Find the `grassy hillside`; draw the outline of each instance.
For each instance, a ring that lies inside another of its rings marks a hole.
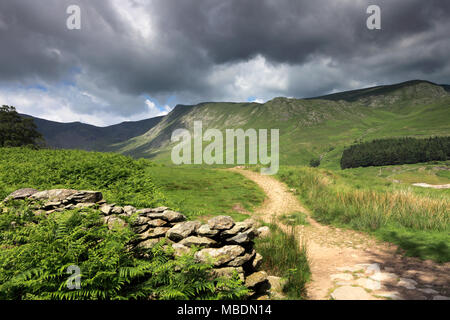
[[[204,103],[193,106],[178,106],[159,123],[145,134],[115,145],[115,150],[133,156],[153,158],[157,160],[167,161],[170,157],[170,138],[173,131],[178,128],[186,128],[192,130],[194,120],[202,120],[204,129],[215,128],[223,130],[227,128],[276,128],[280,129],[280,163],[286,165],[308,164],[312,158],[322,157],[322,167],[331,168],[339,168],[339,160],[344,147],[358,141],[366,141],[385,137],[447,135],[450,131],[450,95],[446,87],[423,81],[413,81],[400,84],[364,89],[310,99],[298,99],[276,98],[264,104],[250,103]]]
[[[67,150],[33,150],[25,148],[0,148],[0,199],[4,198],[11,192],[21,188],[29,187],[41,190],[56,188],[67,188],[102,191],[106,200],[110,203],[127,204],[142,208],[164,205],[180,211],[189,216],[228,214],[240,220],[244,218],[243,209],[250,210],[264,200],[264,196],[261,190],[251,181],[243,181],[240,175],[226,171],[199,169],[187,169],[167,168],[161,165],[157,165],[148,160],[142,159],[138,160],[118,154]]]
[[[301,200],[308,205],[316,219],[320,222],[370,232],[382,240],[395,243],[405,250],[408,255],[444,262],[450,261],[450,189],[436,190],[410,186],[410,182],[417,182],[450,183],[449,168],[449,163],[439,163],[437,164],[411,165],[349,169],[342,171],[327,170],[302,167],[282,167],[277,175],[280,179],[296,190]]]

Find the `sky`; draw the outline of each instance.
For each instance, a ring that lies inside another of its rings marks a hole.
[[[66,122],[78,121],[101,126],[132,120],[138,120],[166,114],[176,105],[214,101],[253,102],[262,103],[278,96],[305,98],[341,91],[418,79],[450,85],[450,1],[428,0],[189,0],[1,0],[0,5],[0,104],[14,105],[19,112],[55,121]],[[368,5],[378,5],[381,10],[381,30],[369,30],[366,25]],[[67,29],[67,7],[78,4],[81,14],[81,29]]]

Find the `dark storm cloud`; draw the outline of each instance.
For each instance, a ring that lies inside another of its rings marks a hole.
[[[225,99],[230,92],[225,90],[226,79],[218,82],[211,81],[211,75],[218,67],[225,68],[262,56],[268,64],[275,67],[288,66],[288,84],[283,88],[268,90],[267,95],[303,96],[324,94],[331,90],[348,89],[352,86],[408,80],[412,77],[450,83],[449,50],[450,2],[437,0],[362,1],[344,0],[339,1],[273,0],[131,0],[119,1],[65,0],[2,0],[0,4],[0,83],[32,84],[40,81],[50,86],[64,81],[73,82],[83,90],[102,91],[114,90],[128,97],[143,94],[154,96],[174,95],[194,101]],[[139,23],[133,25],[123,14],[136,8],[147,14],[151,25],[151,36],[146,38],[139,33]],[[80,5],[82,12],[82,30],[70,31],[65,28],[67,7],[70,3]],[[380,5],[382,12],[382,30],[371,31],[366,28],[366,8],[371,4]],[[117,108],[111,112],[122,112]]]

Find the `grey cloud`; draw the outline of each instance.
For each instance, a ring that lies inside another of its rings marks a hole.
[[[150,39],[143,38],[120,13],[116,5],[124,6],[120,1],[64,0],[5,0],[0,2],[0,85],[44,83],[47,87],[57,85],[64,81],[74,82],[76,86],[110,102],[109,111],[120,115],[141,113],[145,105],[137,105],[142,93],[163,100],[174,94],[180,103],[191,103],[209,100],[239,99],[240,95],[232,96],[233,90],[225,88],[227,79],[216,83],[211,82],[210,75],[218,67],[231,67],[262,55],[268,64],[288,70],[286,76],[289,82],[285,89],[259,88],[264,96],[282,95],[303,97],[324,94],[330,91],[350,89],[355,84],[387,83],[419,78],[450,84],[448,53],[450,48],[450,41],[447,34],[450,29],[450,2],[435,0],[326,1],[286,0],[127,0],[131,5],[148,13],[155,32]],[[70,31],[65,28],[66,9],[69,4],[79,4],[82,9],[82,31]],[[365,26],[367,16],[366,9],[369,4],[379,4],[382,10],[382,31],[370,31]],[[86,105],[78,107],[80,112],[88,113],[92,106]]]

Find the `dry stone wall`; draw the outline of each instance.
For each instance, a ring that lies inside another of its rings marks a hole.
[[[195,258],[200,262],[213,263],[212,277],[230,277],[236,272],[252,293],[251,298],[268,298],[270,284],[267,272],[259,270],[263,258],[254,248],[254,239],[268,231],[263,227],[258,229],[255,221],[251,219],[236,223],[230,216],[218,216],[211,218],[206,224],[198,221],[188,221],[184,215],[165,207],[137,209],[131,206],[120,206],[106,203],[100,192],[59,189],[40,191],[28,188],[18,190],[9,195],[4,201],[27,199],[31,202],[35,214],[49,214],[58,211],[89,208],[98,209],[103,215],[103,221],[109,228],[128,225],[122,217],[134,215],[135,219],[131,219],[131,227],[139,236],[137,241],[132,244],[132,248],[151,248],[163,239],[174,248],[175,255],[181,255],[190,251],[193,245],[200,249],[195,253]]]

